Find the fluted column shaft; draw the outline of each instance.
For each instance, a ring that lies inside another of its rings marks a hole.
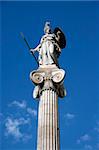
[[[32,81],[36,86],[33,92],[33,96],[34,98],[38,98],[40,99],[39,101],[38,120],[38,127],[37,146],[37,150],[60,150],[59,139],[59,134],[58,115],[58,97],[62,97],[61,98],[65,96],[65,93],[63,84],[63,80],[65,75],[65,71],[61,69],[55,68],[54,68],[51,66],[47,67],[49,68],[41,68],[36,71],[32,71],[30,74],[30,77]]]
[[[59,131],[58,124],[58,97],[56,93],[53,89],[49,89],[42,91],[42,93],[40,97],[39,105],[38,120],[38,129],[37,150],[59,150],[59,138],[58,129]]]

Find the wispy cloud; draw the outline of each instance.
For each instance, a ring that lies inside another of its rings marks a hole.
[[[93,150],[93,147],[91,145],[87,145],[87,143],[84,147],[85,150]]]
[[[2,119],[3,115],[0,111],[0,122]]]
[[[28,142],[31,138],[32,140],[32,135],[30,134],[25,134],[23,137],[22,141],[24,142]]]
[[[5,125],[5,136],[6,138],[10,136],[14,138],[15,140],[15,142],[20,141],[26,142],[30,139],[32,138],[31,130],[32,126],[31,125],[33,121],[32,119],[36,117],[37,115],[37,111],[28,106],[25,100],[21,101],[17,101],[15,100],[13,101],[7,106],[10,107],[10,113],[7,113],[7,116],[5,116],[4,127]],[[15,110],[12,114],[11,112],[11,108],[12,110],[15,109]]]
[[[3,125],[4,121],[4,116],[0,111],[0,126]]]
[[[81,146],[82,147],[84,147],[81,149],[86,150],[93,150],[93,146],[91,145],[92,141],[92,137],[88,134],[86,134],[82,135],[77,141],[77,144]]]
[[[14,106],[18,107],[22,109],[25,109],[26,107],[26,101],[24,100],[20,102],[15,100],[16,101],[14,101],[8,105],[10,106]]]
[[[27,108],[27,112],[32,116],[35,117],[33,116],[37,116],[37,111],[36,110],[31,108]]]
[[[68,126],[72,125],[73,122],[74,124],[75,118],[75,114],[71,113],[66,113],[65,115],[64,113],[64,118],[66,126]]]
[[[68,113],[64,115],[65,118],[69,120],[71,120],[75,118],[75,115],[71,113]]]
[[[89,132],[85,134],[80,136],[77,141],[78,146],[84,147],[81,149],[88,150],[98,150],[99,148],[99,120],[96,120],[96,122],[94,126],[90,131],[89,129]]]
[[[3,115],[0,111],[0,117],[4,116]]]
[[[14,101],[7,106],[12,107],[17,107],[21,110],[27,111],[26,112],[28,116],[28,114],[31,115],[32,117],[36,117],[37,115],[37,111],[34,109],[30,107],[29,108],[25,100],[21,101]]]
[[[27,125],[29,126],[30,123],[30,119],[25,119],[22,117],[18,119],[14,119],[10,117],[8,117],[5,122],[5,127],[6,131],[5,129],[5,135],[8,136],[10,135],[11,136],[15,138],[16,140],[23,139],[28,136],[29,138],[29,135],[26,135],[28,134],[21,131],[22,126]]]
[[[84,150],[99,150],[99,111],[96,115],[95,113],[95,121],[93,125],[94,126],[90,128],[92,129],[89,128],[87,133],[86,131],[86,134],[81,134],[81,135],[76,141],[77,144],[79,148],[82,148]]]
[[[98,142],[96,146],[97,148],[98,150],[99,148],[99,144]]]
[[[7,119],[5,124],[6,130],[5,134],[6,136],[11,135],[15,138],[18,139],[22,137],[22,133],[20,131],[19,126],[20,124],[18,120],[12,120],[11,118],[7,118]]]
[[[83,141],[87,141],[91,140],[91,137],[87,134],[84,135],[79,138]]]
[[[79,143],[89,141],[91,140],[91,136],[87,134],[82,135],[77,141],[77,144],[81,144]]]
[[[94,130],[98,132],[99,134],[99,121],[97,121],[96,123],[96,127],[95,125]]]

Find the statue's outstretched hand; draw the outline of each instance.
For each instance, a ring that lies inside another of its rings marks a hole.
[[[36,51],[40,52],[39,51],[40,47],[41,49],[41,44],[39,44],[36,48],[32,49],[30,49],[30,51],[32,54]]]
[[[34,49],[30,49],[31,54],[32,54],[36,51]]]

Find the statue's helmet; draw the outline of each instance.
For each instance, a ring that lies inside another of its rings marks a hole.
[[[54,30],[54,34],[56,35],[56,39],[58,44],[60,47],[62,49],[66,47],[66,39],[64,34],[60,28],[58,27],[57,26]]]
[[[46,34],[47,33],[51,33],[51,31],[50,22],[46,22],[44,28],[44,33]]]

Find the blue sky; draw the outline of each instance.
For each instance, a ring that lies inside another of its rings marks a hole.
[[[34,87],[29,78],[29,73],[37,68],[37,66],[34,60],[20,36],[19,33],[22,31],[26,37],[31,47],[35,47],[39,42],[40,39],[43,34],[43,29],[45,21],[50,21],[53,29],[57,26],[61,27],[65,34],[67,39],[67,47],[63,49],[59,60],[60,65],[67,73],[64,83],[67,90],[67,96],[63,100],[59,99],[59,111],[60,133],[60,142],[61,150],[98,150],[99,148],[99,79],[99,62],[98,58],[99,52],[99,2],[65,2],[0,2],[1,10],[1,24],[0,22],[1,29],[1,51],[0,49],[1,55],[1,68],[0,72],[1,82],[1,86],[0,95],[1,99],[0,104],[1,109],[0,112],[0,125],[1,129],[0,136],[0,144],[2,150],[36,150],[37,128],[37,117],[38,101],[33,100],[32,95],[32,91]]]

